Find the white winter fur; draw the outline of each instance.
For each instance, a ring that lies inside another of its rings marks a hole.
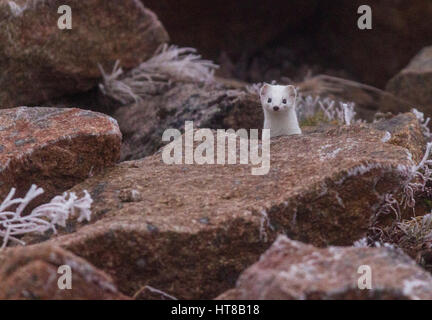
[[[288,86],[264,84],[260,91],[260,97],[264,115],[264,129],[270,129],[271,137],[275,137],[283,135],[288,135],[301,134],[302,132],[299,125],[295,109],[296,104],[297,92],[294,86],[288,85]]]

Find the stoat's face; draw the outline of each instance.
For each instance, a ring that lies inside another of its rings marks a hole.
[[[295,102],[297,93],[295,87],[291,85],[284,86],[282,85],[274,85],[264,84],[260,91],[260,96],[262,107],[266,110],[270,112],[277,113],[285,112],[295,107]]]

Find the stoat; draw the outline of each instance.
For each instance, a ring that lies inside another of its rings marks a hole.
[[[283,135],[288,135],[301,134],[302,132],[299,125],[295,109],[297,94],[295,87],[291,85],[274,85],[264,84],[260,90],[260,98],[264,114],[264,129],[270,129],[270,136],[275,137]]]

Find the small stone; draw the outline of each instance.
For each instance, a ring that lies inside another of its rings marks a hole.
[[[157,232],[159,231],[157,227],[151,224],[147,224],[147,230],[150,232],[155,233],[153,232]]]
[[[199,220],[200,223],[205,224],[207,224],[205,225],[209,224],[209,218],[205,217],[201,218]]]
[[[142,198],[141,194],[138,190],[134,189],[130,189],[132,190],[122,190],[119,196],[122,202],[138,202],[142,200]]]
[[[136,263],[137,267],[142,268],[142,269],[146,267],[147,263],[146,265],[146,260],[143,258],[141,258],[137,260]]]

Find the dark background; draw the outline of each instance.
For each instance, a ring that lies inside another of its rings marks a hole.
[[[270,1],[248,0],[235,1],[229,0],[204,1],[199,0],[143,0],[144,5],[152,9],[163,23],[171,37],[171,42],[178,45],[196,47],[205,58],[213,59],[221,64],[220,76],[235,77],[249,82],[278,80],[282,75],[296,81],[308,75],[322,73],[340,76],[384,88],[388,80],[401,70],[420,49],[432,43],[432,0],[381,0],[367,1],[345,0],[274,0]],[[357,12],[358,7],[364,4],[371,6],[373,15],[373,30],[358,30],[357,21],[360,16]]]

